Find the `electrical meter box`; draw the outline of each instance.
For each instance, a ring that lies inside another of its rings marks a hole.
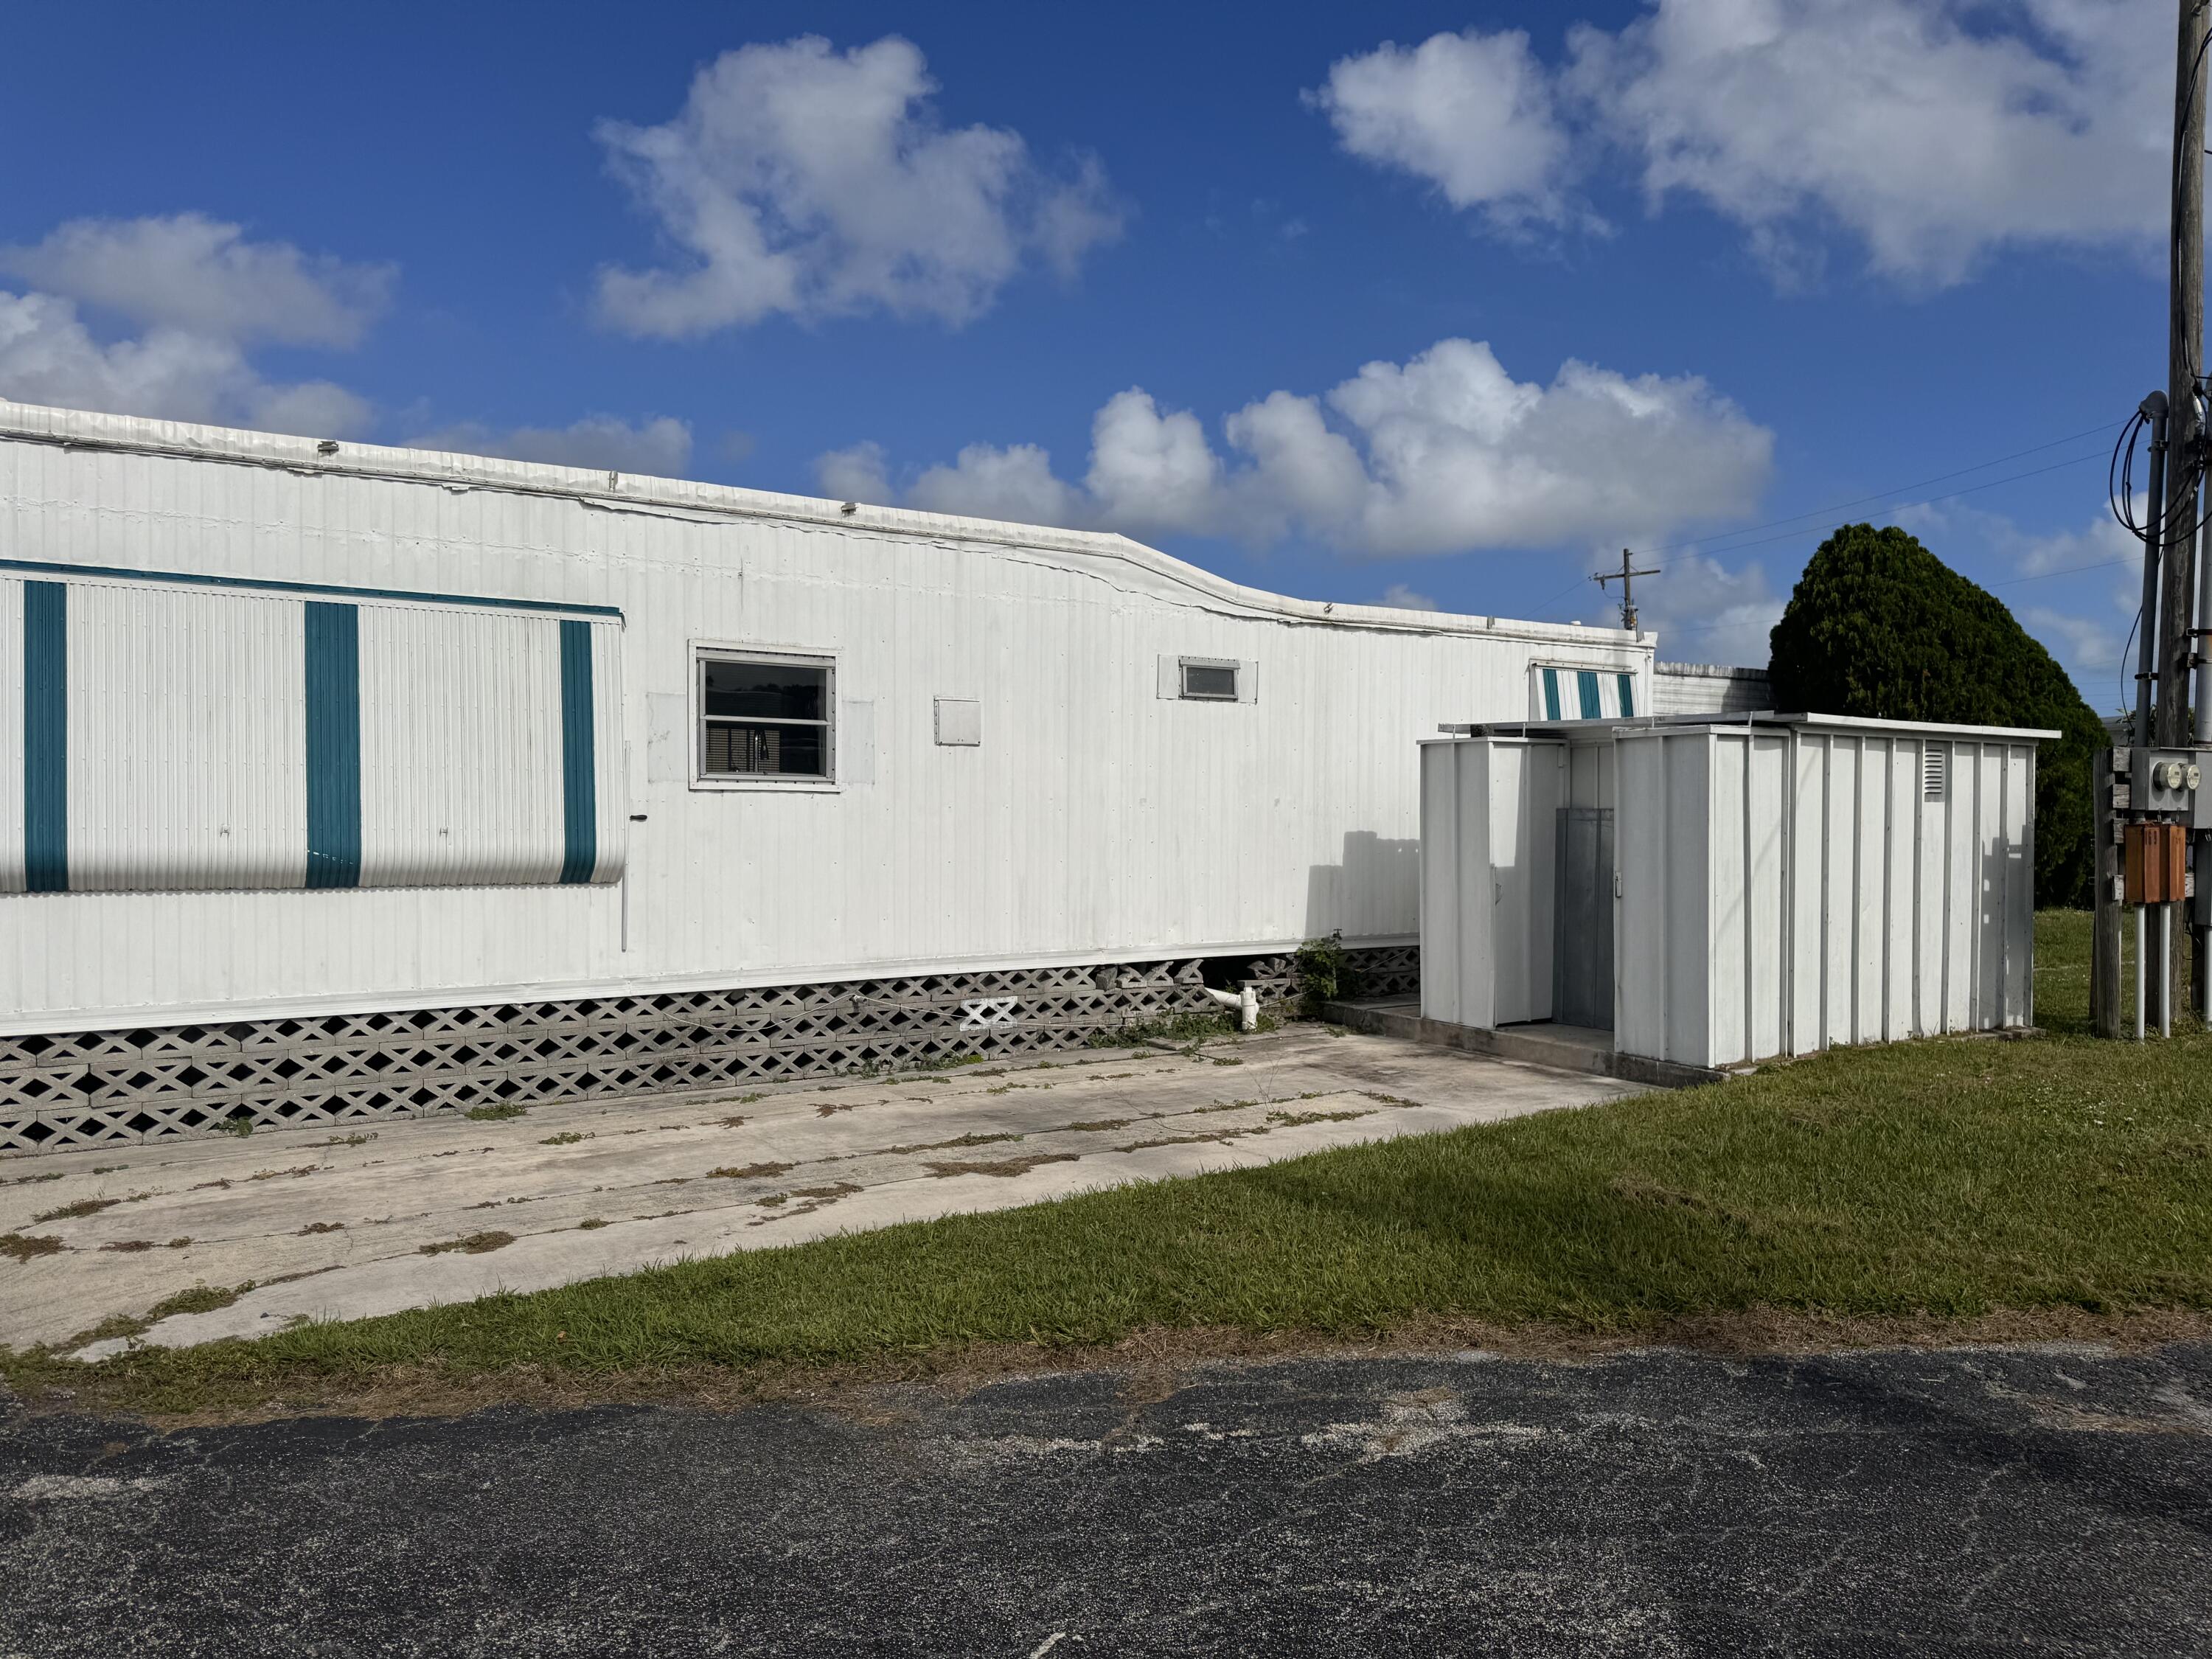
[[[2197,750],[2136,748],[2131,751],[2130,807],[2136,812],[2187,814],[2197,827],[2208,827],[2196,818],[2199,805],[2210,792],[2201,791],[2203,761],[2210,757]]]

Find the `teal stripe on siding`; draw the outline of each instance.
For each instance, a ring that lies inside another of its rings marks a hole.
[[[1581,714],[1582,718],[1595,720],[1601,717],[1601,692],[1597,673],[1592,671],[1577,671],[1577,678]]]
[[[1624,718],[1634,718],[1635,712],[1632,675],[1622,674],[1618,676],[1620,702],[1620,714]]]
[[[562,884],[589,884],[597,864],[594,722],[591,625],[580,621],[561,622],[561,705],[562,740],[565,858],[559,878]]]
[[[351,889],[360,884],[362,852],[361,751],[358,610],[354,605],[313,602],[305,606],[305,664],[307,858],[305,884],[311,889]]]
[[[25,878],[29,891],[67,891],[69,885],[67,821],[67,678],[66,587],[58,582],[26,581],[24,585],[23,659],[23,747]]]
[[[562,602],[302,582],[29,560],[0,559],[0,570],[194,586],[253,592],[394,600],[526,611],[599,616],[619,619],[622,614],[618,608]]]
[[[1555,720],[1560,718],[1560,699],[1557,670],[1547,668],[1541,672],[1546,719]]]

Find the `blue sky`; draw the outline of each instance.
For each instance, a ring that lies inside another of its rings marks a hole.
[[[1298,594],[1565,620],[1608,614],[1588,574],[1625,544],[1659,550],[1644,610],[1674,658],[1763,662],[1765,634],[1807,555],[1839,517],[1894,518],[2012,605],[2101,709],[2115,703],[2135,575],[2104,506],[2103,456],[2124,416],[2162,376],[2167,9],[2102,0],[1673,0],[1655,6],[830,6],[28,8],[0,65],[17,161],[0,204],[0,392],[25,399],[501,453],[1121,529],[1237,579]]]

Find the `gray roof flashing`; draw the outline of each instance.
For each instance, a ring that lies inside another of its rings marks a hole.
[[[1751,728],[1808,728],[1826,731],[1863,731],[1896,735],[1946,736],[1981,740],[2045,741],[2058,739],[2063,734],[2055,729],[1999,727],[1962,724],[1899,720],[1820,714],[1762,710],[1723,715],[1708,713],[1575,720],[1502,721],[1439,725],[1438,732],[1448,738],[1490,737],[1549,737],[1595,739],[1603,735],[1633,735],[1645,732],[1737,731]]]

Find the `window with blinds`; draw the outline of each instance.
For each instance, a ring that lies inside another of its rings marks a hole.
[[[703,781],[776,780],[827,781],[834,775],[834,662],[831,659],[775,655],[743,656],[702,653],[699,658],[700,775]]]

